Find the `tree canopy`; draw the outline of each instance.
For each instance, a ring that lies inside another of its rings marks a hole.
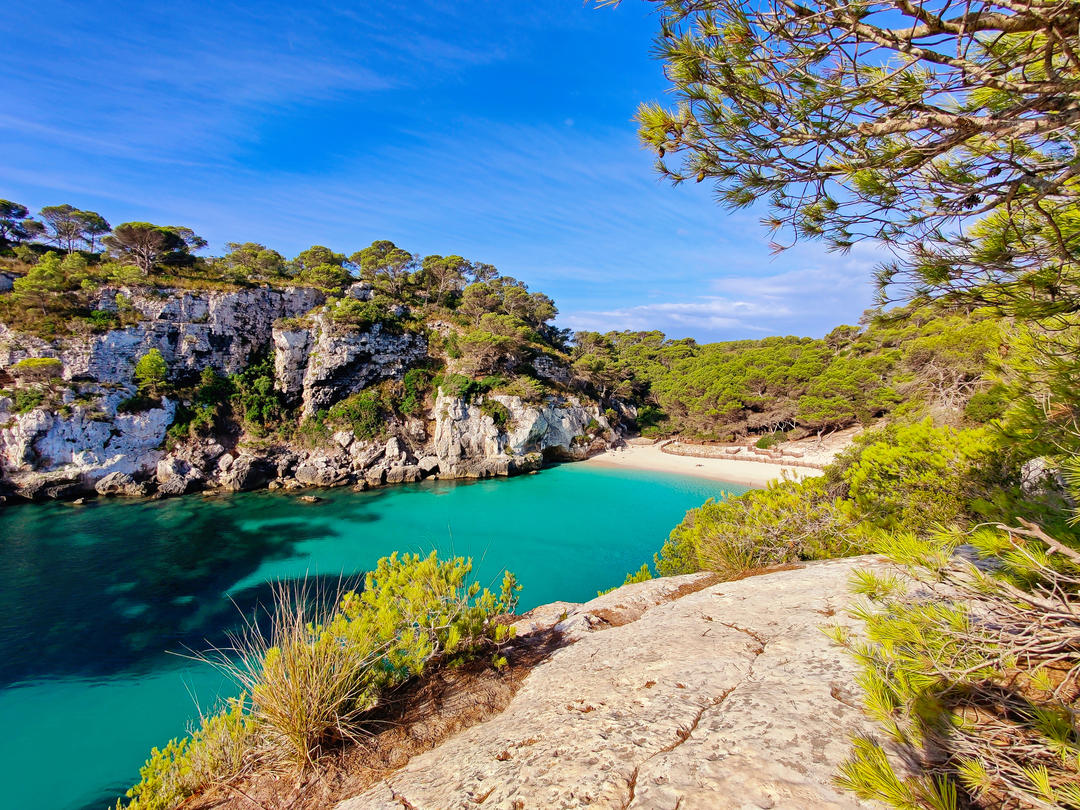
[[[1050,312],[1075,311],[1080,303],[1075,265],[1078,233],[1075,212],[1080,193],[1075,170],[1080,114],[1080,8],[1069,2],[1014,3],[1006,0],[959,4],[946,0],[806,0],[764,0],[654,0],[663,10],[656,47],[679,102],[672,108],[647,103],[637,112],[643,140],[657,152],[659,170],[674,181],[711,181],[723,203],[740,209],[763,199],[770,207],[766,222],[784,245],[801,238],[821,239],[841,251],[866,238],[895,246],[898,258],[881,270],[879,283],[901,297],[936,294],[975,297],[1014,309],[1037,303]]]

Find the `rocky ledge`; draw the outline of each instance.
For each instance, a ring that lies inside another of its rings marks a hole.
[[[0,504],[10,492],[23,499],[73,498],[85,495],[179,495],[203,489],[241,490],[352,485],[363,487],[414,481],[427,477],[470,478],[510,475],[537,469],[545,458],[580,459],[619,440],[602,408],[567,389],[570,374],[563,363],[540,353],[533,361],[534,370],[558,392],[534,401],[494,394],[468,400],[439,393],[426,410],[388,424],[380,440],[362,440],[344,430],[314,449],[301,441],[267,443],[221,429],[213,438],[167,440],[167,432],[185,403],[165,395],[156,406],[130,413],[135,389],[134,369],[138,359],[152,349],[160,352],[172,379],[192,381],[206,367],[220,374],[234,374],[263,353],[273,362],[273,386],[302,419],[372,386],[394,380],[429,360],[429,332],[390,331],[377,323],[363,329],[341,328],[319,308],[326,297],[317,290],[302,288],[148,293],[126,288],[102,288],[98,308],[109,313],[122,302],[134,324],[106,332],[50,341],[0,328]],[[51,401],[19,404],[14,375],[27,363],[49,360]]]
[[[832,781],[837,765],[848,756],[853,734],[875,735],[861,709],[854,662],[820,631],[834,622],[860,630],[845,610],[854,602],[847,583],[854,569],[880,564],[870,557],[816,563],[720,584],[701,574],[628,585],[583,605],[555,604],[531,612],[517,625],[521,634],[561,631],[565,644],[530,672],[504,711],[420,755],[361,794],[338,804],[336,810],[490,808],[521,810],[528,808],[857,808],[874,806],[838,789]]]

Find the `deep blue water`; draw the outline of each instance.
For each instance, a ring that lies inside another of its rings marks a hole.
[[[212,670],[175,654],[221,644],[242,615],[267,602],[270,582],[308,577],[337,579],[362,572],[392,550],[472,556],[474,577],[496,588],[506,567],[515,572],[523,586],[520,610],[555,600],[585,601],[648,561],[686,511],[709,498],[746,489],[699,478],[565,464],[533,475],[503,480],[462,483],[428,482],[361,493],[344,490],[321,491],[323,502],[307,505],[292,495],[265,492],[144,502],[98,501],[85,505],[49,504],[0,509],[0,772],[7,806],[59,810],[109,806],[135,779],[150,748],[183,733],[196,712],[196,697],[205,705],[234,690]]]

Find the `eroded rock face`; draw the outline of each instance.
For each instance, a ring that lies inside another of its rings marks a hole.
[[[407,369],[427,356],[427,343],[421,335],[407,332],[398,334],[386,331],[380,324],[373,325],[370,330],[360,332],[336,328],[324,314],[312,316],[310,325],[294,328],[275,329],[273,335],[275,350],[275,375],[278,388],[302,405],[302,415],[306,417],[382,380],[402,377]]]
[[[157,407],[130,414],[124,404],[136,393],[134,366],[152,348],[162,352],[172,381],[190,385],[205,367],[226,375],[245,369],[261,351],[273,352],[275,385],[305,418],[384,380],[401,379],[406,371],[427,359],[427,338],[417,333],[389,331],[377,324],[364,331],[344,328],[314,309],[326,299],[322,292],[308,288],[258,289],[222,292],[176,290],[161,294],[108,286],[98,292],[97,309],[135,308],[143,319],[127,328],[51,342],[14,332],[0,323],[0,373],[26,358],[54,357],[61,362],[60,379],[50,383],[47,405],[18,414],[12,397],[0,397],[0,484],[39,497],[84,490],[94,492],[96,483],[116,472],[131,478],[104,486],[107,494],[127,494],[157,487],[162,494],[178,494],[206,487],[237,491],[269,486],[288,488],[411,482],[431,475],[447,478],[480,478],[511,475],[540,468],[545,457],[583,458],[616,438],[600,408],[572,397],[550,397],[542,404],[527,403],[516,397],[495,395],[474,403],[440,395],[433,412],[394,420],[380,441],[361,441],[346,430],[337,430],[326,447],[311,449],[304,442],[246,445],[243,437],[227,429],[213,441],[166,433],[182,404],[166,396]],[[537,358],[538,372],[554,381],[569,379],[554,357]],[[363,299],[371,290],[359,282],[347,294]],[[498,423],[484,408],[497,404]],[[431,324],[434,332],[446,332],[448,324]]]
[[[440,390],[434,409],[435,421],[434,448],[439,464],[440,474],[449,477],[483,477],[483,473],[506,474],[495,470],[509,469],[511,473],[538,468],[545,453],[567,458],[584,458],[590,453],[589,431],[613,440],[614,434],[599,406],[583,404],[578,398],[549,397],[542,405],[527,403],[517,396],[491,395],[485,397],[505,407],[508,417],[504,425],[498,425],[493,417],[484,411],[483,400],[473,403],[447,396]]]
[[[155,469],[162,454],[159,448],[173,419],[176,403],[164,398],[161,407],[138,413],[117,413],[117,406],[127,395],[122,391],[96,397],[94,404],[69,406],[68,416],[40,409],[20,414],[14,413],[12,399],[0,396],[0,466],[8,471],[10,479],[17,483],[26,475],[58,472],[85,480],[89,486],[114,471],[132,475],[148,474]]]
[[[225,292],[179,291],[160,297],[134,289],[102,287],[96,309],[117,311],[117,295],[123,296],[144,319],[134,326],[80,339],[67,339],[59,347],[38,338],[14,333],[0,324],[0,367],[10,367],[25,357],[56,357],[63,361],[65,379],[91,379],[101,383],[130,384],[136,360],[154,347],[160,350],[172,374],[197,374],[207,365],[226,375],[245,369],[253,353],[269,344],[275,320],[301,315],[321,303],[326,296],[312,288],[256,289]]]
[[[563,606],[527,618],[522,633],[557,624],[573,641],[535,668],[505,711],[411,760],[405,767],[361,795],[337,805],[337,810],[387,809],[446,810],[475,807],[510,808],[851,808],[872,807],[831,784],[836,766],[849,755],[851,734],[874,733],[854,689],[855,663],[820,632],[823,625],[836,622],[859,629],[843,609],[854,600],[847,583],[853,568],[875,564],[869,557],[828,562],[711,586],[698,575],[629,585],[582,606]]]

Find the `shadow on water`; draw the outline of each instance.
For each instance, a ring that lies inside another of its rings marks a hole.
[[[121,672],[138,672],[153,666],[165,652],[225,645],[228,631],[238,627],[241,611],[249,617],[256,605],[270,602],[270,586],[257,585],[227,596],[224,592],[267,561],[291,557],[299,543],[337,534],[325,521],[302,519],[295,498],[260,493],[214,498],[192,497],[165,501],[129,503],[99,501],[80,507],[57,503],[5,509],[0,515],[0,687],[43,677],[105,677]],[[348,518],[352,523],[378,520],[374,497],[366,496],[361,509],[356,499],[349,503]]]

